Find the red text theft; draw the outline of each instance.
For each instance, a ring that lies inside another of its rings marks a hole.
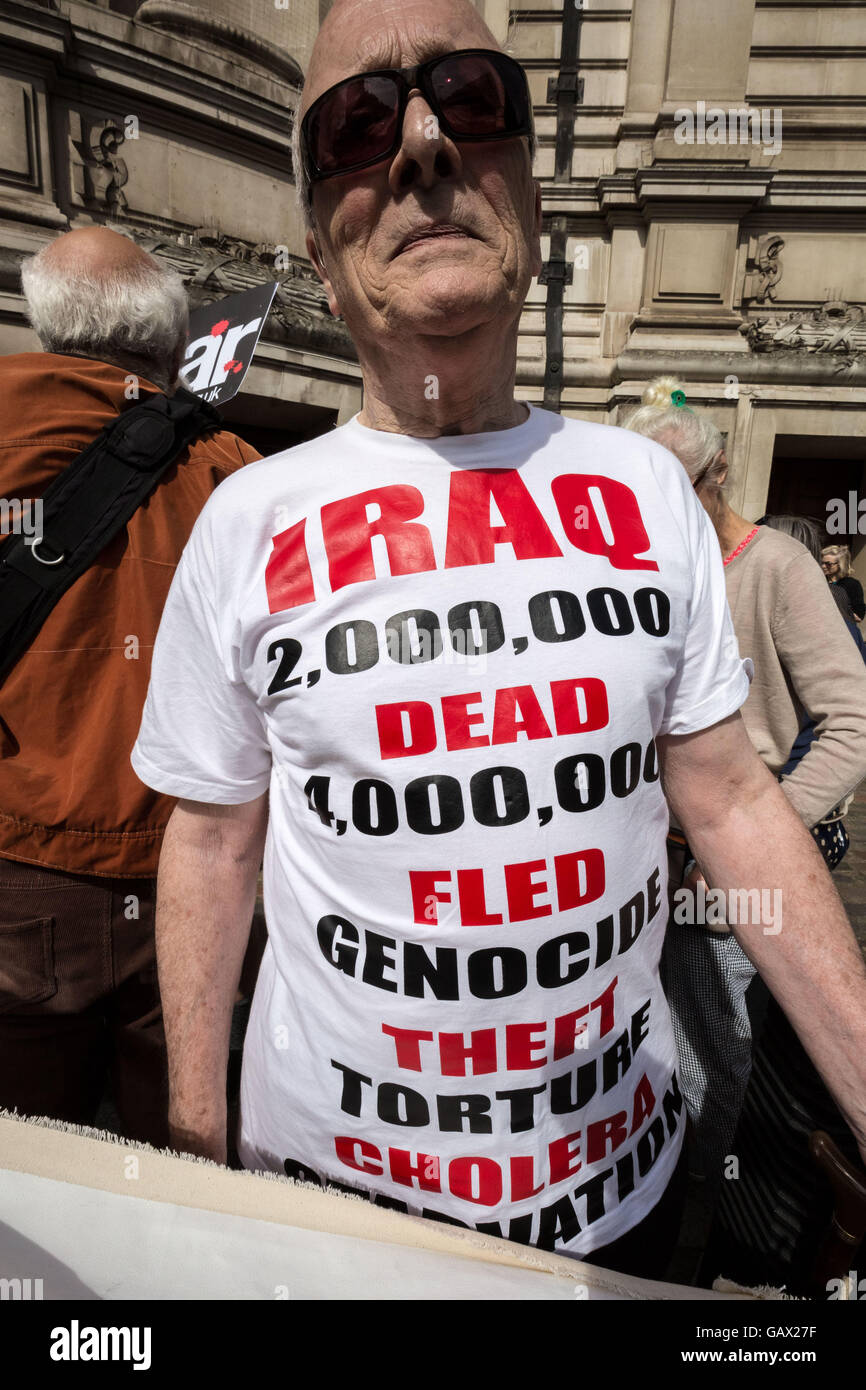
[[[442,1076],[459,1076],[489,1074],[499,1071],[520,1071],[545,1067],[549,1062],[561,1060],[587,1047],[586,1024],[582,1022],[593,1011],[598,1010],[599,1038],[606,1036],[614,1026],[614,996],[619,977],[615,977],[598,998],[549,1022],[511,1023],[498,1030],[494,1027],[476,1030],[470,1034],[441,1032],[434,1038],[433,1031],[402,1028],[382,1023],[382,1032],[394,1040],[397,1065],[408,1070],[423,1071],[421,1043],[435,1043],[438,1063],[430,1067],[428,1050],[428,1069],[438,1070]]]

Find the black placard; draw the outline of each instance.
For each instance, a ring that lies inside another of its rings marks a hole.
[[[267,282],[193,310],[190,316],[189,337],[181,373],[182,380],[189,390],[214,405],[224,404],[236,394],[246,375],[277,288],[277,282]]]

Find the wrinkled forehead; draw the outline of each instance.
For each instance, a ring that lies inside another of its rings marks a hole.
[[[469,0],[337,0],[320,31],[313,49],[301,105],[302,113],[324,92],[345,78],[359,72],[382,68],[404,68],[457,49],[477,47],[499,49],[499,45]]]

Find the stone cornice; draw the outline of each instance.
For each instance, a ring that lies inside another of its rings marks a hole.
[[[165,30],[170,33],[202,39],[220,49],[229,49],[271,72],[298,91],[303,84],[303,72],[298,63],[288,54],[269,42],[239,26],[230,24],[219,16],[178,0],[144,0],[135,13],[135,22]]]
[[[827,173],[816,172],[790,173],[780,171],[775,174],[767,199],[767,207],[771,210],[790,209],[801,215],[805,209],[811,214],[821,212],[863,213],[866,209],[866,174],[859,172],[846,172],[842,180],[837,172]]]
[[[656,165],[638,170],[633,174],[638,205],[645,206],[656,203],[718,203],[754,206],[767,196],[775,171],[741,166],[733,167],[715,166],[706,161],[693,164]]]
[[[665,213],[678,217],[689,213],[701,218],[721,211],[726,215],[744,216],[765,200],[774,172],[741,166],[736,168],[718,168],[702,160],[698,165],[657,165],[600,177],[596,182],[597,205],[609,222],[627,220]]]
[[[119,89],[129,98],[224,130],[241,130],[259,141],[279,141],[285,148],[297,87],[247,57],[197,43],[78,0],[65,0],[62,13],[25,0],[0,0],[0,33],[7,51],[27,53],[30,63],[47,61],[55,70],[58,82],[84,83],[95,95],[101,84]]]

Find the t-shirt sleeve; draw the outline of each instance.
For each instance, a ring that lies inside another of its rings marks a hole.
[[[167,599],[156,640],[150,682],[138,738],[131,754],[132,767],[141,780],[155,790],[179,798],[217,804],[240,804],[254,800],[269,788],[271,757],[264,720],[238,670],[238,653],[225,638],[230,622],[226,614],[221,624],[216,617],[214,566],[207,561],[208,550],[202,515],[182,556]]]
[[[738,710],[746,700],[753,671],[751,660],[741,660],[726,596],[723,562],[717,537],[705,512],[689,486],[683,499],[686,509],[686,534],[692,574],[692,589],[685,635],[678,667],[667,688],[665,711],[659,734],[682,735],[705,729]]]

